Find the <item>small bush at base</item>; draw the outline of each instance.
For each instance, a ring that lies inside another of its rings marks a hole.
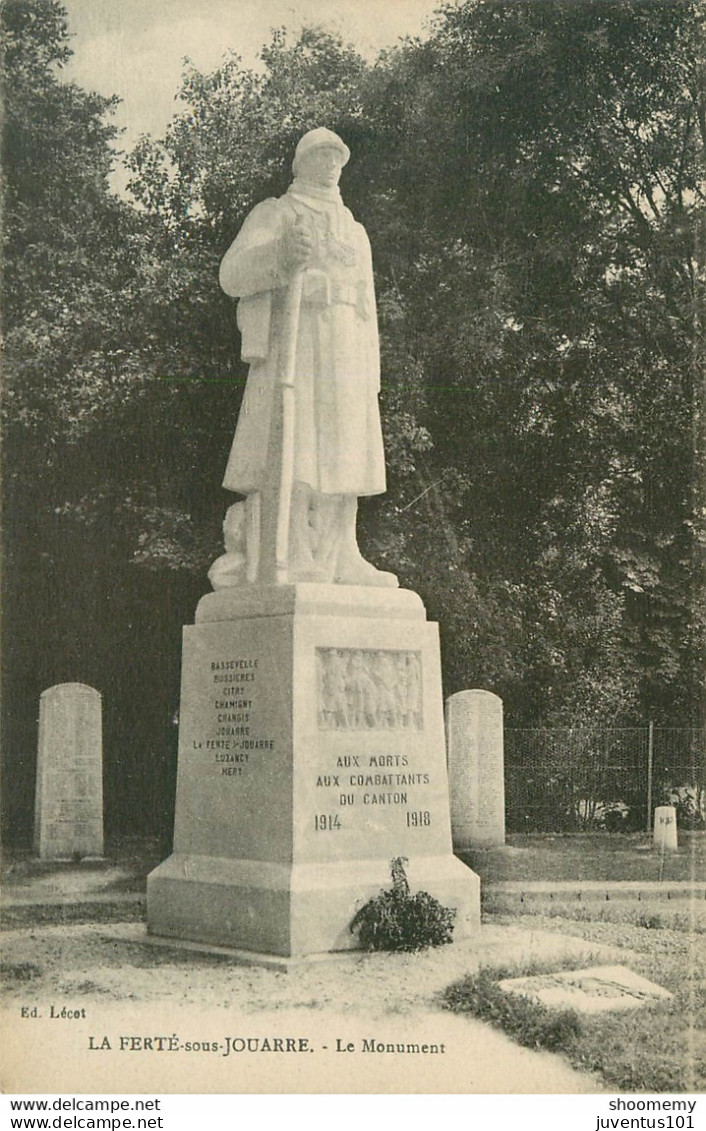
[[[449,987],[445,994],[445,1007],[454,1012],[467,1012],[480,1019],[494,1024],[523,1045],[534,1049],[559,1050],[566,1051],[581,1031],[579,1018],[573,1010],[552,1010],[527,998],[503,992],[498,986],[499,972],[495,970],[481,969],[477,974]]]
[[[351,933],[358,932],[359,940],[364,949],[376,951],[414,951],[429,947],[451,943],[456,910],[445,907],[427,892],[422,891],[411,896],[404,865],[409,861],[403,857],[396,857],[391,863],[393,886],[391,890],[383,891],[358,910],[350,926]]]

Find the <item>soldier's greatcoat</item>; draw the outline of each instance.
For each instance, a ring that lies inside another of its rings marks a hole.
[[[253,209],[223,260],[220,273],[221,287],[238,300],[238,324],[242,334],[242,357],[251,365],[223,486],[245,495],[263,486],[273,403],[279,394],[277,382],[282,342],[282,313],[289,279],[283,268],[283,236],[296,222],[307,227],[314,240],[314,254],[304,273],[302,302],[298,318],[295,382],[294,479],[323,494],[371,495],[385,491],[385,470],[378,400],[380,380],[378,334],[370,245],[364,229],[341,202],[337,190],[322,190],[294,183],[284,197],[266,200]]]

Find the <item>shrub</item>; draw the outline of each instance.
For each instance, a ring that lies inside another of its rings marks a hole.
[[[573,808],[578,826],[584,831],[594,828],[604,828],[609,831],[619,831],[624,828],[629,811],[629,807],[623,800],[616,800],[608,802],[585,797],[577,799],[574,803]]]
[[[698,829],[706,826],[706,790],[695,784],[676,786],[665,789],[662,803],[674,806],[676,810],[678,827],[689,829]]]
[[[383,890],[358,910],[350,925],[351,932],[357,931],[362,948],[367,950],[416,951],[426,947],[443,945],[451,942],[456,914],[456,910],[445,907],[427,892],[421,891],[411,895],[404,865],[408,863],[407,858],[397,857],[391,861],[392,890]]]

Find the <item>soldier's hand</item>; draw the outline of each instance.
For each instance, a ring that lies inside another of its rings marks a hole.
[[[301,225],[296,225],[286,233],[283,242],[283,256],[285,269],[289,272],[300,270],[311,260],[314,248],[314,241],[309,231]]]

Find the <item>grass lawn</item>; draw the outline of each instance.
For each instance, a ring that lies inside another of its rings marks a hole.
[[[509,834],[505,847],[470,852],[461,856],[486,883],[508,880],[533,881],[609,880],[664,881],[706,880],[706,831],[679,831],[679,852],[662,855],[652,849],[650,840],[646,835],[602,832],[575,834]],[[146,875],[170,853],[170,846],[147,839],[132,838],[112,844],[107,848],[105,865],[79,865],[83,873],[93,870],[98,875],[112,865],[122,869],[123,875],[106,883],[106,890],[144,891]],[[76,870],[77,865],[38,861],[30,852],[7,850],[3,883],[10,889],[34,877]]]
[[[510,834],[505,847],[472,851],[461,857],[480,875],[482,882],[505,881],[669,881],[706,880],[706,831],[679,831],[679,850],[675,853],[662,854],[653,850],[650,839],[643,834],[610,833],[606,832],[573,834]]]
[[[706,1089],[706,900],[614,899],[610,901],[563,899],[557,892],[551,902],[529,901],[513,904],[511,914],[500,891],[493,892],[492,882],[601,881],[675,882],[706,880],[706,831],[679,831],[679,852],[660,855],[644,834],[607,833],[510,835],[504,848],[478,850],[463,856],[484,883],[484,918],[497,924],[524,922],[623,950],[623,964],[674,993],[673,1000],[628,1011],[589,1016],[545,1009],[526,999],[509,999],[496,988],[500,979],[534,971],[519,967],[504,971],[484,970],[447,990],[447,1007],[459,1012],[467,1012],[496,1024],[521,1043],[561,1051],[575,1067],[598,1072],[609,1086],[626,1091],[700,1091]]]
[[[678,912],[658,901],[624,902],[610,906],[612,921],[606,918],[606,904],[552,903],[551,917],[540,904],[530,905],[520,921],[527,917],[539,928],[561,932],[624,950],[623,964],[674,993],[673,1000],[631,1010],[590,1016],[568,1011],[547,1010],[525,999],[509,998],[496,988],[498,979],[537,971],[519,967],[503,971],[487,969],[449,988],[445,1004],[455,1012],[468,1012],[497,1025],[521,1043],[564,1053],[574,1067],[599,1073],[609,1086],[626,1092],[699,1092],[706,1089],[706,921],[700,903],[683,901]],[[486,921],[496,923],[518,923],[518,914],[486,914]],[[542,971],[557,970],[553,967],[542,967]]]

